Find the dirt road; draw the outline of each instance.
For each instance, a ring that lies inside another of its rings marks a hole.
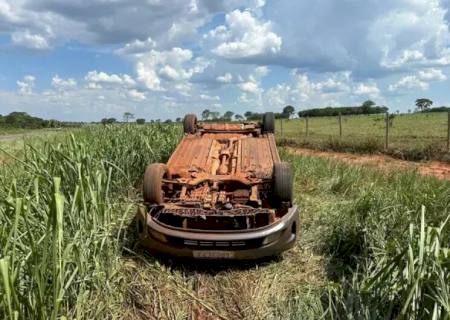
[[[374,167],[380,168],[387,171],[407,169],[416,169],[421,174],[427,176],[434,176],[440,179],[450,180],[450,164],[442,162],[434,161],[421,163],[401,160],[390,157],[385,155],[375,154],[364,155],[336,152],[320,151],[302,148],[288,148],[289,151],[295,154],[318,157],[327,158],[345,162],[351,164]]]

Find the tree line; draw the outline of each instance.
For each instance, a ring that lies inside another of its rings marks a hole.
[[[25,112],[12,112],[9,114],[4,116],[0,115],[0,127],[16,128],[33,129],[49,128],[70,127],[74,127],[82,124],[79,122],[68,122],[60,121],[52,119],[48,120],[37,117],[32,116]]]
[[[83,122],[70,122],[54,120],[52,119],[48,120],[32,116],[25,112],[12,112],[5,116],[0,115],[0,126],[4,127],[36,129],[80,126]],[[389,109],[384,106],[377,106],[375,102],[368,100],[358,106],[315,108],[296,112],[299,117],[316,117],[344,115],[360,115],[386,113]],[[206,109],[201,113],[202,121],[209,121],[227,122],[232,121],[257,121],[262,119],[263,113],[248,111],[242,114],[237,114],[231,111],[227,111],[222,114],[219,112]],[[450,111],[450,107],[443,107],[431,108],[433,101],[427,98],[420,98],[415,101],[416,111],[421,112],[446,112]],[[295,113],[295,107],[288,105],[283,108],[282,112],[275,113],[275,118],[280,119],[290,119]],[[126,111],[123,115],[123,122],[129,122],[134,120],[138,124],[143,124],[147,121],[143,118],[135,118],[134,114]],[[100,120],[102,124],[112,124],[118,122],[116,118],[104,118]],[[171,123],[174,121],[170,119],[163,120],[158,119],[148,121],[151,123]],[[178,117],[174,122],[181,122],[182,118]]]
[[[388,108],[384,106],[377,106],[376,103],[370,100],[366,100],[361,106],[351,106],[337,107],[315,108],[301,111],[297,112],[299,117],[320,117],[329,116],[348,115],[363,115],[385,113],[388,111]]]
[[[235,121],[240,121],[244,120],[251,121],[261,120],[264,113],[253,112],[251,111],[246,111],[243,115],[239,114],[235,114],[235,113],[231,111],[227,111],[222,114],[216,111],[210,111],[209,109],[205,109],[201,115],[203,121],[217,121],[222,122],[237,120]],[[278,113],[275,113],[275,118],[280,119],[288,119],[294,114],[295,110],[294,106],[287,105],[289,106],[284,107],[282,112]]]

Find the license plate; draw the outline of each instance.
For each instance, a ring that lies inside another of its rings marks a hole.
[[[232,251],[209,250],[208,250],[194,250],[193,253],[194,258],[215,259],[233,259],[234,257],[234,252]]]

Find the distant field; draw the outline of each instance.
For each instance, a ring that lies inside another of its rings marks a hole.
[[[385,115],[363,115],[359,116],[342,116],[342,138],[339,137],[339,126],[338,117],[325,117],[309,118],[308,123],[309,131],[306,137],[306,119],[283,120],[281,125],[281,120],[277,120],[276,131],[278,138],[287,140],[301,145],[323,149],[331,149],[362,152],[384,151],[385,135]],[[389,136],[389,153],[398,153],[399,156],[423,158],[427,158],[434,154],[445,153],[447,133],[447,113],[413,114],[395,115]]]
[[[13,157],[11,156],[19,156],[24,152],[24,143],[31,144],[42,144],[47,141],[50,141],[68,130],[59,130],[37,129],[33,130],[29,129],[0,129],[0,164],[7,161]]]

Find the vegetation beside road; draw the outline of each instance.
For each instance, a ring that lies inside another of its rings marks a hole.
[[[234,319],[316,319],[322,317],[332,319],[364,318],[368,319],[397,317],[425,319],[434,311],[442,319],[449,314],[449,261],[448,248],[449,226],[445,222],[450,212],[450,183],[420,176],[413,172],[386,173],[370,169],[358,168],[328,160],[282,154],[283,158],[292,163],[296,173],[295,188],[296,199],[301,207],[301,226],[297,246],[283,255],[283,259],[249,264],[186,264],[154,258],[135,245],[132,221],[136,203],[140,202],[139,183],[147,163],[165,161],[176,145],[181,135],[180,126],[168,125],[137,126],[131,125],[86,126],[61,136],[59,142],[27,147],[20,161],[0,167],[0,275],[0,313],[7,318],[55,319],[62,317],[84,319],[112,319],[135,318],[185,319],[191,317]]]

